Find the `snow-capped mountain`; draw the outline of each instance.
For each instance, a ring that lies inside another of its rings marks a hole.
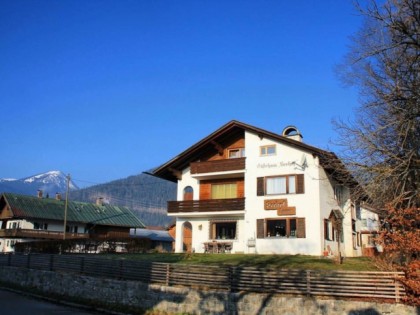
[[[65,193],[67,188],[67,180],[66,176],[63,172],[59,171],[50,171],[45,173],[39,174],[21,179],[0,179],[0,192],[8,192],[24,194],[29,195],[37,195],[37,190],[42,190],[44,196],[49,195],[52,197],[57,193]],[[77,190],[78,188],[76,184],[70,180],[69,185],[69,190]]]

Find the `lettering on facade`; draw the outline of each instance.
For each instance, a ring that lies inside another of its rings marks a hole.
[[[264,203],[264,209],[267,210],[276,210],[281,209],[287,207],[287,199],[272,199],[270,200],[265,200]]]
[[[257,168],[266,169],[284,167],[289,167],[297,165],[295,161],[288,161],[286,162],[282,162],[264,163],[259,163],[257,164]]]
[[[267,210],[277,210],[277,215],[280,216],[292,215],[296,215],[296,207],[290,207],[289,208],[287,199],[267,199],[269,200],[264,200],[264,209]]]
[[[277,211],[277,215],[280,216],[296,215],[296,207],[285,207],[287,208],[278,209]]]

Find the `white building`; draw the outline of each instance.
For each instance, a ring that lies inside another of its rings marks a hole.
[[[350,187],[356,183],[351,181],[343,165],[334,154],[303,143],[299,130],[292,126],[286,127],[281,135],[236,121],[231,121],[189,148],[173,159],[153,171],[154,175],[176,182],[178,186],[177,201],[168,202],[168,215],[176,218],[176,235],[175,252],[191,251],[198,252],[226,250],[233,253],[337,255],[339,248],[342,256],[348,257],[361,255],[361,220],[356,214],[358,207],[350,198]]]

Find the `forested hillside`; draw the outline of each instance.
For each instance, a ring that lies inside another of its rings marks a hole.
[[[102,197],[104,201],[110,204],[115,205],[125,206],[131,209],[143,222],[146,226],[166,226],[170,224],[173,219],[167,216],[166,211],[167,201],[172,200],[176,200],[176,184],[156,177],[144,174],[140,174],[123,179],[117,180],[107,183],[93,186],[75,191],[70,192],[69,198],[76,201],[91,202],[95,202],[97,198]]]

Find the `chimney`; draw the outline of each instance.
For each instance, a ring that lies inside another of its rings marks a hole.
[[[43,196],[43,191],[42,190],[38,190],[37,193],[37,197],[41,199]]]
[[[303,142],[303,137],[299,130],[294,126],[288,126],[283,130],[282,135],[283,136],[300,142]]]
[[[98,197],[96,200],[96,205],[101,206],[103,205],[103,197]]]
[[[57,200],[61,200],[61,194],[57,192],[55,196],[56,201]]]

